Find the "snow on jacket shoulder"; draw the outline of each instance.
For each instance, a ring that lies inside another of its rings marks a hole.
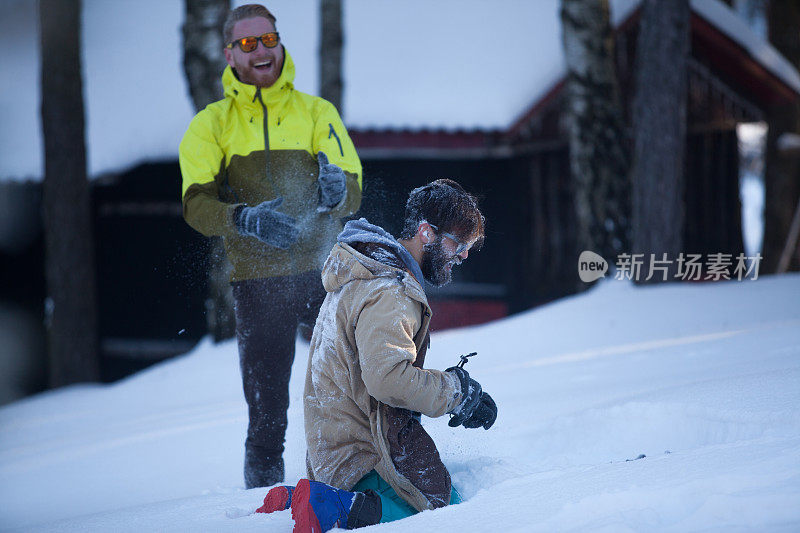
[[[227,254],[233,266],[232,281],[296,274],[320,268],[342,226],[339,218],[355,213],[361,202],[361,162],[334,106],[325,100],[295,90],[293,84],[295,72],[293,61],[287,50],[281,75],[270,88],[260,88],[240,82],[228,66],[223,74],[224,99],[213,103],[197,114],[191,122],[180,145],[179,158],[183,181],[182,194],[184,218],[193,228],[207,236],[224,236]],[[243,237],[236,232],[232,216],[235,208],[243,204],[252,206],[279,197],[285,199],[279,210],[297,219],[301,229],[299,241],[287,251],[272,247],[252,237]],[[317,153],[325,152],[330,162],[345,170],[347,191],[344,201],[329,213],[317,213],[319,193]]]
[[[311,342],[304,398],[308,474],[313,478],[347,490],[374,468],[403,498],[419,510],[445,505],[449,502],[450,480],[432,441],[414,416],[414,411],[435,418],[450,411],[461,401],[459,381],[450,373],[420,367],[429,341],[428,328],[431,314],[424,291],[418,281],[409,273],[366,256],[347,244],[337,242],[323,268],[323,283],[328,293],[320,312]],[[428,472],[417,480],[413,472],[422,470]]]

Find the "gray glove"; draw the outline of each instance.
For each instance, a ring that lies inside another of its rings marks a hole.
[[[455,374],[459,380],[461,388],[462,400],[460,404],[451,412],[451,419],[448,424],[451,427],[457,427],[470,418],[473,413],[481,403],[482,389],[480,384],[469,376],[468,372],[460,367],[450,367],[446,371]]]
[[[480,402],[469,418],[463,421],[462,425],[466,428],[475,428],[482,427],[487,430],[493,425],[497,417],[497,405],[488,393],[482,392]]]
[[[448,424],[451,427],[463,426],[470,429],[481,427],[487,430],[494,424],[497,416],[497,407],[490,395],[482,391],[481,385],[469,376],[468,372],[461,367],[452,367],[445,370],[455,374],[459,380],[462,392],[462,402],[451,413],[451,419]]]
[[[318,212],[325,212],[329,211],[341,202],[345,196],[346,192],[346,177],[344,171],[336,165],[328,162],[328,158],[324,152],[318,152],[319,174],[318,178],[320,194]]]
[[[264,202],[251,208],[246,206],[239,208],[235,214],[235,225],[238,232],[243,235],[254,237],[272,246],[283,249],[287,249],[298,240],[299,230],[295,219],[276,210],[284,200],[280,197],[273,200]]]

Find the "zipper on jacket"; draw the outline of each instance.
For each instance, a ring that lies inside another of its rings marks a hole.
[[[267,107],[264,103],[261,94],[261,89],[259,86],[256,91],[256,95],[263,109],[263,127],[264,143],[265,147],[264,151],[265,155],[265,168],[266,178],[272,182],[270,147],[269,142],[268,113]]]
[[[344,157],[342,146],[341,142],[332,124],[333,123],[329,123],[329,134],[328,139],[330,139],[332,135],[333,136],[335,137],[339,147],[341,156]]]

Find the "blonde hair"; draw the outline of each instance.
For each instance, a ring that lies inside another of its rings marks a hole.
[[[276,19],[267,8],[259,4],[245,4],[230,11],[224,23],[223,32],[224,42],[226,45],[232,41],[233,28],[238,21],[251,18],[260,17],[268,19],[275,25]]]

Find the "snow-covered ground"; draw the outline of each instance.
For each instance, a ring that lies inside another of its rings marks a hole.
[[[499,420],[490,431],[448,428],[445,419],[425,420],[466,502],[460,505],[423,513],[399,522],[378,526],[380,531],[800,531],[800,274],[749,281],[639,288],[609,279],[587,293],[488,325],[434,334],[428,364],[442,369],[455,363],[460,353],[480,352],[466,367],[499,404]],[[79,386],[44,394],[0,408],[0,528],[34,531],[290,531],[291,514],[251,515],[267,490],[244,490],[241,476],[242,444],[246,423],[235,343],[215,346],[205,341],[193,352],[110,386]],[[288,481],[295,481],[305,473],[301,398],[307,346],[300,341],[293,375],[286,460]]]

